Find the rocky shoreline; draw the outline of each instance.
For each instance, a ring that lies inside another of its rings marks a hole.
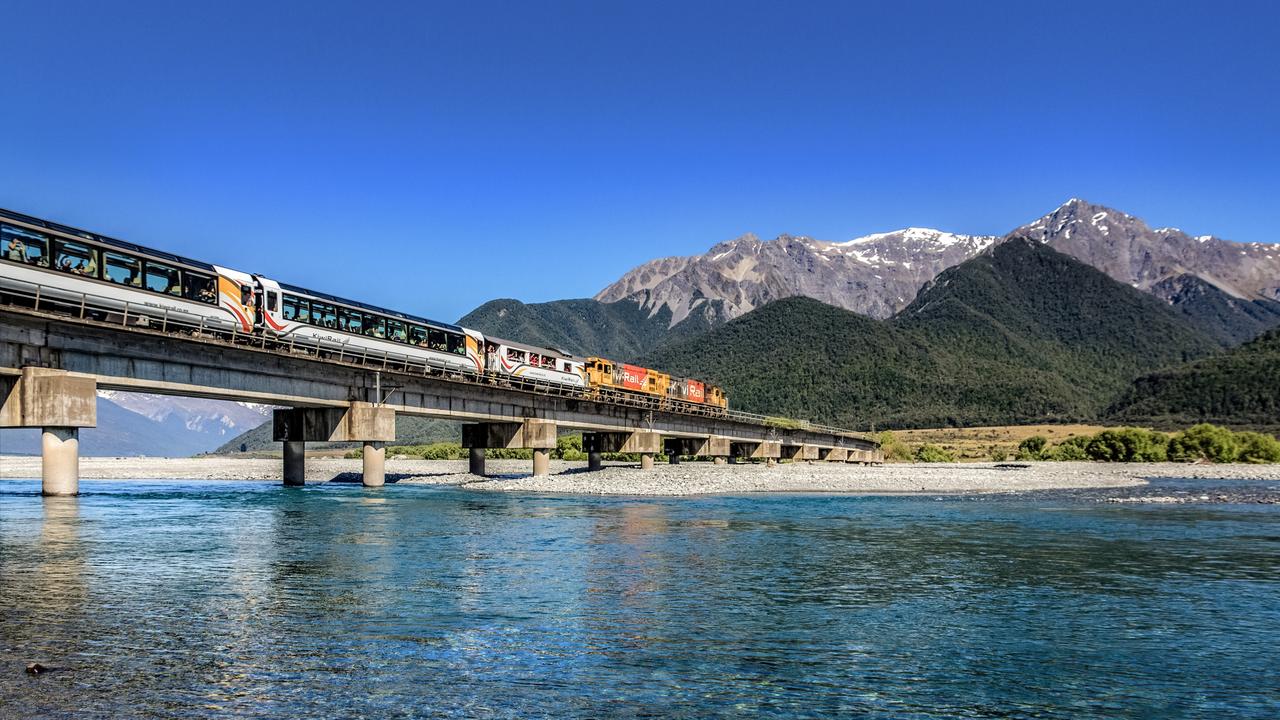
[[[667,496],[772,492],[811,493],[977,495],[1068,490],[1099,501],[1128,503],[1215,502],[1274,502],[1280,498],[1280,465],[1234,465],[1055,463],[1047,462],[1000,466],[991,463],[891,464],[875,467],[819,463],[784,463],[770,468],[760,464],[718,465],[707,463],[662,464],[645,473],[632,464],[608,464],[599,472],[586,472],[582,463],[553,460],[549,476],[529,476],[529,461],[489,460],[487,479],[469,475],[465,461],[433,461],[396,457],[387,460],[388,481],[406,484],[451,485],[477,491],[607,495]],[[211,479],[280,481],[281,460],[217,457],[183,458],[89,458],[80,460],[83,479]],[[362,461],[337,458],[307,458],[307,482],[358,482]],[[38,478],[41,461],[36,457],[0,456],[0,478]],[[1146,488],[1149,478],[1176,478],[1192,484],[1173,492]]]

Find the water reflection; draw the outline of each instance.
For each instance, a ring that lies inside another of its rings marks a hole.
[[[0,485],[0,716],[86,715],[277,716],[427,715],[473,717],[648,715],[697,717],[855,715],[874,717],[1272,717],[1280,707],[1269,653],[1280,635],[1280,513],[1273,508],[1146,508],[1026,501],[813,497],[638,499],[527,497],[401,486],[370,494],[352,486],[312,486],[292,493],[254,483],[87,483],[83,497],[40,499],[19,482]],[[19,668],[30,660],[68,668],[61,676],[27,677]]]

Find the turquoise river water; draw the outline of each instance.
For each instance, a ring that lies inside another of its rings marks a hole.
[[[83,482],[80,498],[41,500],[35,481],[0,481],[0,717],[478,717],[1280,718],[1280,505],[1115,506],[1065,494],[982,499],[784,495],[647,499],[488,494],[451,488],[390,486],[378,491],[333,484],[294,489],[252,482]],[[52,668],[41,675],[24,672],[30,661]]]

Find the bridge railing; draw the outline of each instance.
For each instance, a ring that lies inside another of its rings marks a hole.
[[[220,323],[202,319],[194,322],[166,309],[85,292],[77,292],[12,278],[8,282],[21,284],[25,289],[8,288],[0,292],[0,304],[65,315],[96,324],[121,327],[133,331],[183,334],[205,341],[214,341],[289,355],[304,355],[359,368],[435,378],[462,383],[492,385],[541,395],[586,400],[598,400],[611,404],[650,410],[724,419],[786,430],[801,430],[853,437],[859,435],[848,430],[809,422],[716,407],[667,398],[657,398],[605,388],[576,387],[542,380],[460,368],[431,359],[425,359],[388,351],[379,352],[361,348],[337,348],[309,339],[271,337],[266,332],[244,333],[237,323]]]

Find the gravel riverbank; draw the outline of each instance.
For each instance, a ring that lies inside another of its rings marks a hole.
[[[530,461],[490,460],[487,465],[490,477],[483,479],[467,474],[467,462],[389,458],[386,467],[389,481],[410,484],[445,484],[486,491],[535,492],[580,494],[671,495],[771,492],[821,492],[879,494],[976,494],[1062,490],[1133,488],[1125,497],[1127,502],[1148,502],[1138,489],[1150,478],[1182,478],[1204,481],[1208,484],[1246,480],[1280,481],[1280,466],[1157,464],[1038,463],[1002,468],[989,463],[924,464],[892,464],[876,467],[818,463],[783,463],[770,468],[760,464],[718,465],[707,463],[658,464],[651,472],[641,472],[635,464],[608,464],[599,472],[585,472],[583,463],[552,461],[549,476],[530,477]],[[88,458],[81,458],[81,476],[86,479],[220,479],[280,481],[281,460],[214,457],[188,458]],[[362,461],[337,458],[307,458],[308,482],[358,481]],[[0,456],[0,478],[35,478],[40,476],[40,460],[36,457]]]

